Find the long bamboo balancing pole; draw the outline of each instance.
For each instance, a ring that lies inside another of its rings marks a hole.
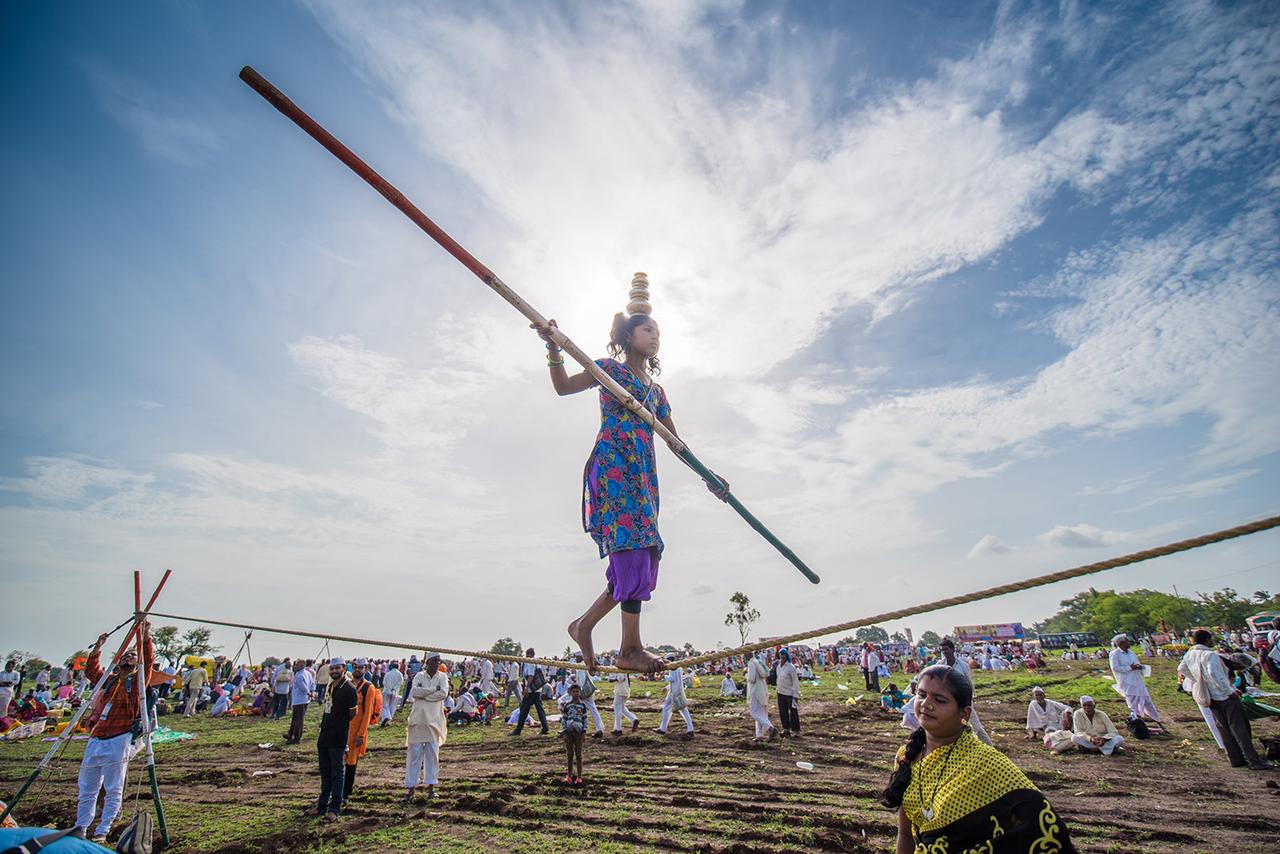
[[[246,65],[239,74],[242,80],[370,185],[489,287],[531,322],[545,327],[549,322],[486,266],[437,225],[391,184],[253,69]],[[561,331],[553,328],[550,336],[554,341],[624,405],[649,425],[660,436],[675,448],[678,456],[709,484],[720,490],[725,484],[691,452],[687,447]],[[756,518],[731,492],[725,491],[725,500],[750,526],[773,546],[814,584],[821,580],[799,557]]]

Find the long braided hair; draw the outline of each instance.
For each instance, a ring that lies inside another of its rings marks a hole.
[[[907,742],[905,754],[881,795],[880,802],[883,806],[894,809],[900,807],[912,779],[911,765],[921,756],[926,744],[926,734],[922,725],[912,732]],[[918,679],[921,683],[927,676],[943,680],[947,691],[961,709],[971,706],[973,697],[973,686],[965,675],[949,665],[939,664],[927,668],[919,674]]]

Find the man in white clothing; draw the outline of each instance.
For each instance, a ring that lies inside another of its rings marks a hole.
[[[686,732],[683,736],[683,740],[692,740],[694,731],[693,721],[689,711],[685,689],[683,669],[678,667],[670,671],[665,679],[668,684],[667,692],[662,709],[661,725],[655,731],[666,736],[667,730],[673,711],[679,711],[686,724]]]
[[[1254,746],[1250,725],[1240,700],[1240,692],[1235,690],[1219,653],[1211,647],[1212,633],[1206,630],[1198,630],[1194,635],[1195,645],[1188,650],[1177,668],[1188,684],[1192,696],[1201,707],[1208,707],[1216,724],[1231,765],[1264,771],[1271,770],[1273,766],[1259,756]]]
[[[774,741],[778,736],[778,731],[772,724],[768,716],[768,672],[763,663],[763,652],[748,658],[746,673],[748,708],[749,714],[755,723],[755,740],[760,740],[767,736],[770,741]]]
[[[961,673],[973,684],[972,674],[968,664],[961,658],[957,656],[954,643],[950,638],[944,638],[939,645],[939,650],[942,655],[944,662]],[[976,690],[975,692],[975,705],[971,710],[969,721],[970,726],[977,737],[988,745],[994,744],[986,731],[979,718],[976,706]]]
[[[1105,712],[1097,708],[1092,697],[1085,695],[1080,697],[1081,708],[1073,713],[1073,733],[1072,742],[1085,752],[1099,752],[1105,756],[1111,756],[1117,751],[1123,752],[1124,739],[1116,729],[1114,724]]]
[[[16,660],[8,660],[4,666],[4,670],[0,672],[0,716],[8,716],[10,705],[13,700],[18,686],[21,680],[21,674],[16,669]]]
[[[388,664],[388,669],[383,676],[382,683],[383,700],[381,716],[379,727],[386,727],[394,717],[396,711],[404,681],[404,676],[400,671],[397,662],[393,661]]]
[[[439,770],[439,749],[447,740],[447,724],[443,707],[444,701],[449,695],[449,684],[447,676],[439,671],[440,657],[437,653],[428,653],[422,669],[415,675],[409,692],[413,705],[409,715],[406,739],[407,752],[405,782],[406,794],[403,802],[412,803],[415,791],[422,783],[428,787],[427,798],[434,799]]]
[[[1122,633],[1112,637],[1113,648],[1109,655],[1110,668],[1115,679],[1117,688],[1124,697],[1132,716],[1160,722],[1161,718],[1146,686],[1143,671],[1143,666],[1137,656],[1130,650],[1131,642],[1127,635]]]
[[[479,683],[482,693],[487,694],[495,694],[494,679],[494,667],[493,662],[487,659],[482,659],[479,664],[478,677]]]
[[[1033,700],[1029,703],[1026,720],[1027,740],[1042,738],[1046,733],[1066,728],[1069,724],[1063,718],[1071,712],[1069,707],[1062,703],[1046,699],[1046,693],[1042,687],[1036,686],[1033,690]]]
[[[881,657],[872,643],[867,642],[862,653],[862,666],[866,688],[875,692],[880,693],[879,674],[879,668],[881,664]]]
[[[630,679],[629,674],[622,672],[613,675],[614,684],[614,722],[613,735],[622,735],[622,720],[628,720],[631,724],[631,732],[634,733],[639,727],[638,717],[627,708],[626,701],[630,696]]]

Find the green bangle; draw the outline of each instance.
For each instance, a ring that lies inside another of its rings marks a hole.
[[[565,360],[562,358],[557,361],[553,361],[549,356],[547,363],[549,367],[562,366],[565,364]]]

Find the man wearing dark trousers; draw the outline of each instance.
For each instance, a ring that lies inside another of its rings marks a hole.
[[[318,802],[312,814],[328,821],[336,821],[340,813],[344,794],[345,776],[344,758],[351,721],[357,713],[358,697],[347,676],[345,662],[340,658],[332,658],[329,667],[331,681],[325,702],[317,741],[321,786]]]
[[[523,684],[524,694],[520,707],[516,729],[512,732],[512,736],[519,736],[522,732],[526,718],[531,709],[536,709],[541,725],[541,732],[546,735],[549,731],[548,724],[542,702],[542,687],[545,683],[545,677],[538,665],[527,663],[521,667],[521,675]],[[526,657],[532,658],[535,654],[534,648],[529,648],[526,652]]]
[[[792,662],[789,650],[783,649],[778,654],[777,678],[776,683],[778,710],[781,722],[780,726],[783,736],[800,735],[800,726],[798,708],[800,685],[798,671]]]
[[[311,673],[306,667],[303,661],[299,658],[294,665],[294,678],[290,688],[290,697],[292,713],[291,723],[284,740],[286,744],[299,744],[302,737],[306,711],[314,694],[314,681]]]
[[[1195,643],[1187,652],[1178,667],[1178,672],[1183,678],[1197,704],[1209,709],[1218,727],[1229,762],[1234,767],[1247,767],[1252,770],[1269,771],[1274,767],[1259,756],[1254,746],[1250,724],[1240,699],[1241,693],[1233,687],[1226,667],[1219,652],[1211,646],[1213,638],[1212,633],[1203,629],[1195,632],[1193,636]]]

